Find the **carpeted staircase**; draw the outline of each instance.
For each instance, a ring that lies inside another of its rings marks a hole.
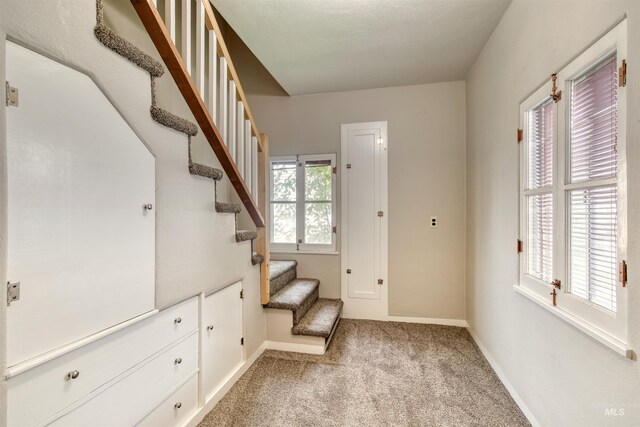
[[[271,260],[270,265],[270,302],[264,306],[267,308],[291,310],[293,314],[293,326],[291,331],[292,335],[304,335],[324,338],[327,345],[339,321],[343,303],[341,299],[333,299],[319,298],[319,287],[320,283],[318,279],[297,278],[297,261],[283,261]]]
[[[116,33],[104,24],[103,0],[96,0],[96,24],[94,31],[96,38],[106,47],[148,72],[150,76],[151,96],[152,104],[150,108],[150,113],[153,120],[162,125],[182,133],[187,137],[188,145],[188,169],[190,174],[214,180],[215,190],[215,210],[219,213],[230,213],[235,215],[235,242],[251,241],[251,261],[253,265],[262,263],[264,259],[263,255],[254,252],[254,241],[257,237],[256,230],[238,230],[238,215],[242,210],[242,205],[228,202],[218,202],[217,197],[217,183],[223,179],[223,172],[216,168],[192,162],[191,149],[191,138],[199,132],[196,124],[176,115],[157,106],[156,100],[157,96],[156,79],[161,77],[166,72],[163,64],[151,57]]]

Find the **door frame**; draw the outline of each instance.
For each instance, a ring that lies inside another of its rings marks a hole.
[[[343,317],[348,318],[382,320],[388,320],[389,303],[388,298],[389,283],[388,270],[388,148],[389,144],[388,135],[388,121],[376,121],[368,122],[341,124],[341,142],[340,165],[341,176],[340,183],[341,194],[340,198],[341,226],[340,250],[341,254],[341,296],[344,302]],[[382,140],[382,149],[378,160],[380,164],[380,177],[379,209],[383,212],[380,225],[380,275],[383,282],[380,295],[380,310],[375,310],[365,307],[366,303],[357,306],[349,299],[346,270],[348,250],[348,198],[347,179],[342,179],[347,173],[346,167],[348,136],[349,131],[367,130],[379,129]]]

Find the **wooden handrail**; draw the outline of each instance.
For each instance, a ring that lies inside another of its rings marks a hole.
[[[187,104],[211,147],[241,200],[256,227],[265,227],[265,222],[257,203],[253,198],[236,165],[192,79],[159,14],[152,0],[131,0],[132,4]],[[203,1],[207,15],[206,21],[212,25],[221,46],[224,43],[208,0]],[[255,122],[244,97],[244,93],[239,89],[244,103],[247,117],[251,122],[252,128],[258,141],[258,148],[261,153],[263,148],[262,139],[255,126]],[[237,87],[241,88],[227,50],[225,44],[226,58],[229,65],[229,70],[234,78]]]

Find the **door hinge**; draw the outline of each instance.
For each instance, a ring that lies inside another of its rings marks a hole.
[[[521,129],[517,129],[517,142],[520,143],[523,139],[523,130]]]
[[[348,274],[351,274],[351,269],[350,268],[346,270],[347,275]]]
[[[550,95],[554,102],[556,103],[560,101],[562,96],[562,91],[558,91],[557,88],[557,76],[555,73],[551,75],[552,87],[552,91]]]
[[[620,262],[619,269],[619,280],[624,288],[625,287],[626,287],[628,279],[627,266],[627,262],[623,260],[623,261]]]
[[[619,69],[619,87],[624,87],[626,86],[627,74],[627,63],[625,59],[624,60],[623,58],[621,67]]]
[[[349,169],[351,169],[352,165],[351,167],[351,164],[346,164],[346,168]]]
[[[333,226],[332,229],[332,231],[335,235],[337,232],[337,226]]]
[[[378,211],[377,214],[378,217],[383,217],[384,215],[383,211]]]
[[[244,337],[242,337],[241,340],[241,345],[244,345]]]
[[[337,167],[333,166],[335,167],[332,167],[332,172],[333,174],[337,174]]]
[[[378,279],[377,283],[379,284],[377,285],[383,285],[383,279]]]
[[[18,107],[19,105],[19,92],[17,88],[11,87],[8,81],[5,82],[6,92],[6,106],[11,106]]]
[[[243,299],[244,297],[244,290],[241,290],[240,293],[240,299]]]
[[[8,306],[13,302],[20,300],[20,282],[7,282],[7,304]]]
[[[517,240],[517,253],[522,253],[523,251],[523,244],[522,240]]]

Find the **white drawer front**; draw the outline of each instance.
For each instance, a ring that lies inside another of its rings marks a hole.
[[[95,427],[124,427],[134,425],[152,411],[165,396],[188,378],[196,374],[198,367],[198,337],[196,333],[160,355],[118,382],[114,384],[76,409],[51,423],[51,426],[78,427],[90,426]],[[175,362],[179,359],[180,363]]]
[[[169,397],[164,401],[150,414],[139,423],[137,427],[175,427],[183,425],[198,409],[198,376],[196,374]]]
[[[8,425],[29,426],[41,424],[52,416],[133,367],[177,340],[196,330],[198,315],[196,298],[192,298],[145,320],[18,375],[8,380]],[[76,379],[67,379],[67,374],[77,370],[79,374]]]

